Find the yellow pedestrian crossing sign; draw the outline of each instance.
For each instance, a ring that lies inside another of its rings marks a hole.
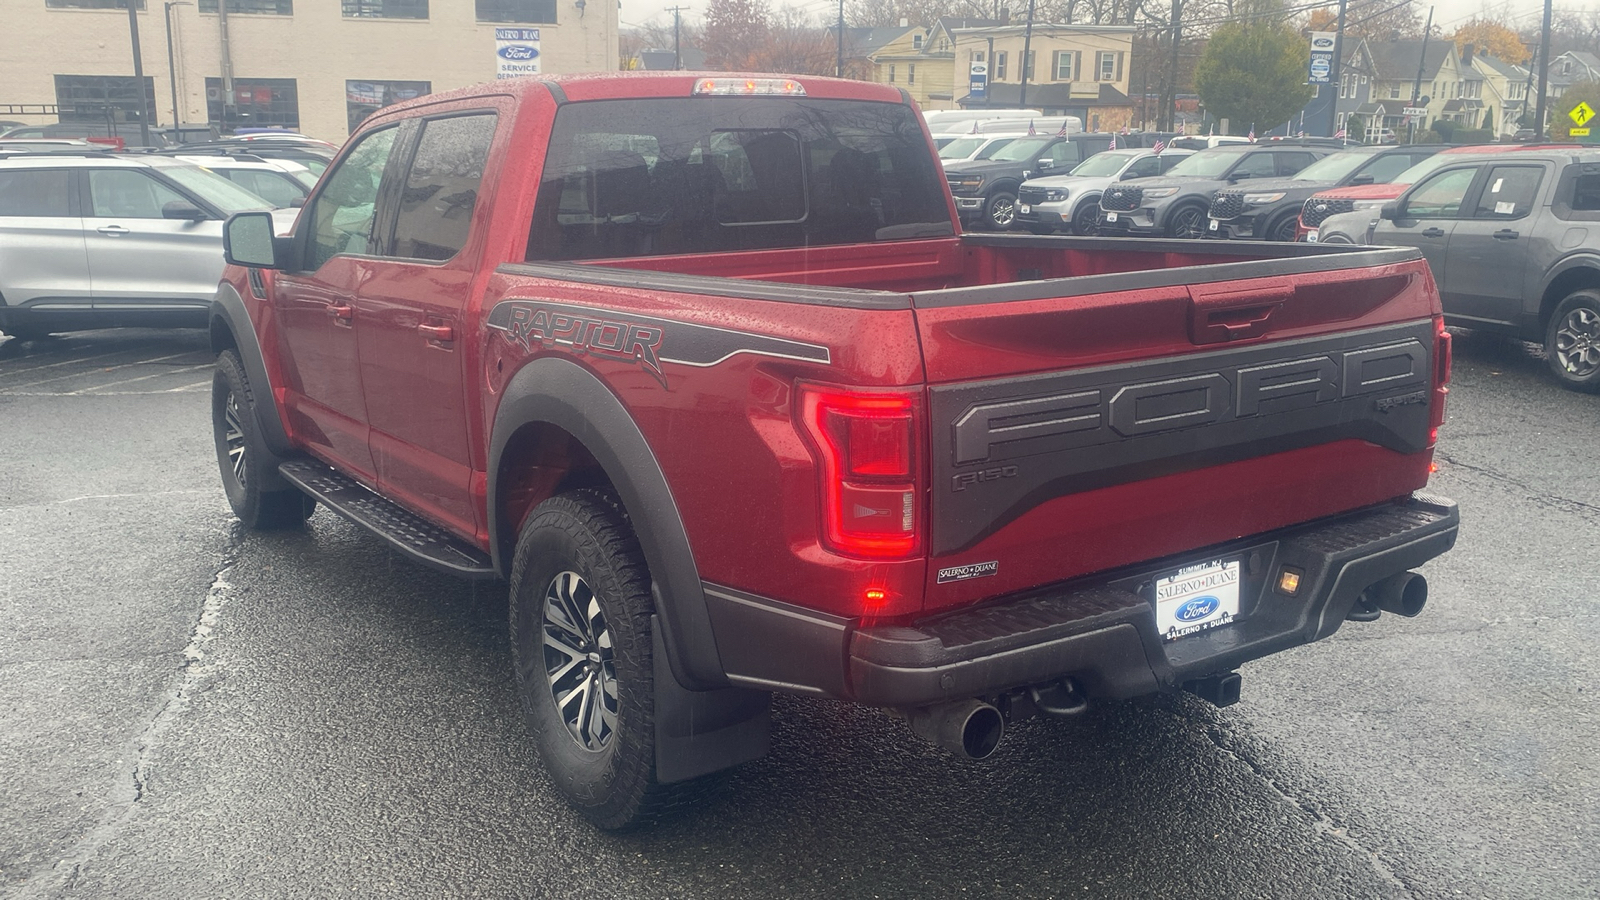
[[[1590,105],[1585,102],[1580,102],[1574,109],[1569,112],[1569,116],[1576,125],[1580,127],[1585,126],[1596,115],[1595,111]]]

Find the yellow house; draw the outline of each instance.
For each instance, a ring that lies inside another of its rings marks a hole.
[[[953,29],[999,24],[994,20],[946,17],[939,19],[931,28],[909,28],[902,34],[879,47],[871,54],[873,81],[903,87],[922,109],[957,109],[954,94],[956,88],[955,71],[956,53]],[[962,95],[966,92],[966,69],[959,86]]]

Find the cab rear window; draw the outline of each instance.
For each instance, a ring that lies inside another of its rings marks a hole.
[[[782,248],[941,236],[953,233],[940,179],[915,113],[908,106],[852,101],[724,98],[720,97],[583,102],[564,105],[556,115],[528,244],[529,260],[569,260]]]

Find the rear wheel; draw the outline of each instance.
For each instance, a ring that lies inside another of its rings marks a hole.
[[[650,577],[639,545],[617,499],[609,492],[585,487],[541,502],[522,528],[513,563],[510,612],[515,674],[522,706],[548,773],[567,802],[599,828],[622,829],[650,822],[692,795],[701,783],[662,785],[656,781],[654,727],[655,700]]]
[[[221,478],[230,506],[247,529],[268,530],[297,527],[315,511],[315,500],[295,489],[263,490],[262,485],[269,466],[276,464],[259,434],[253,399],[242,365],[233,350],[219,354],[212,390],[214,439]]]
[[[1569,295],[1557,308],[1548,325],[1545,346],[1547,361],[1553,373],[1568,388],[1589,392],[1600,392],[1600,290],[1582,290]]]
[[[1098,198],[1089,198],[1082,202],[1073,215],[1072,228],[1075,234],[1085,236],[1099,235],[1099,207]]]
[[[1189,205],[1176,210],[1171,215],[1168,227],[1169,236],[1182,239],[1197,239],[1204,236],[1204,226],[1205,212],[1203,208],[1195,205]]]
[[[986,202],[985,211],[985,224],[994,230],[1009,230],[1015,221],[1016,207],[1016,194],[1006,191],[1000,191],[990,196]]]

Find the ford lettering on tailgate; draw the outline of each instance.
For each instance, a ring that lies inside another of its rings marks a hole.
[[[933,422],[949,422],[949,452],[934,454],[933,552],[963,550],[1033,506],[1054,496],[1348,438],[1364,439],[1401,453],[1419,452],[1427,447],[1433,323],[1426,320],[1327,337],[1278,342],[1134,363],[932,389]]]

